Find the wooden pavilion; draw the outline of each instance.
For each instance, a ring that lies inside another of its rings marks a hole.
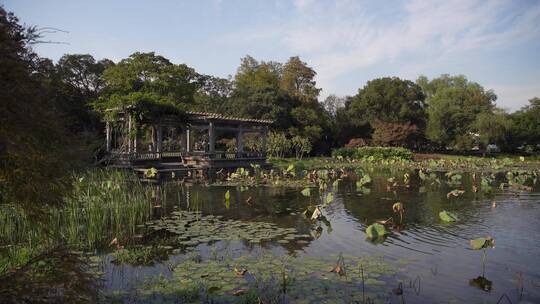
[[[108,166],[119,168],[129,168],[141,173],[151,168],[156,168],[158,179],[169,176],[180,178],[187,176],[203,175],[213,177],[216,172],[233,170],[240,167],[248,168],[252,165],[268,166],[266,159],[266,141],[268,130],[273,121],[268,120],[231,117],[215,113],[201,112],[188,112],[180,114],[154,115],[141,121],[136,121],[134,113],[129,108],[116,114],[114,120],[106,123],[106,140],[107,162]],[[246,138],[250,143],[246,148]]]

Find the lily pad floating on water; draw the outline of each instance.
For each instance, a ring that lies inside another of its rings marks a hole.
[[[311,217],[311,220],[315,220],[320,218],[322,215],[322,213],[319,207],[316,207]]]
[[[230,207],[230,193],[228,189],[225,194],[225,203],[226,209],[229,209]]]
[[[162,219],[146,223],[155,230],[164,230],[172,234],[176,234],[178,243],[185,246],[195,246],[201,243],[205,243],[224,240],[247,240],[253,243],[257,243],[269,240],[277,240],[287,238],[293,241],[298,235],[298,231],[294,228],[282,228],[273,223],[257,222],[245,222],[237,220],[222,220],[219,216],[203,215],[199,212],[187,211],[176,211],[172,217]]]
[[[325,204],[323,205],[328,205],[333,201],[334,197],[332,192],[330,192],[326,195],[325,200]]]
[[[491,281],[486,278],[482,276],[478,276],[477,278],[469,280],[469,285],[475,287],[484,291],[488,292],[492,290],[492,281]]]
[[[495,244],[495,242],[493,238],[488,236],[489,237],[483,237],[472,240],[470,240],[471,249],[478,250],[489,248],[494,248]]]
[[[466,192],[463,190],[455,189],[447,193],[447,198],[450,199],[450,197],[457,197],[461,195]]]
[[[153,168],[146,169],[144,172],[144,177],[147,178],[153,178],[157,176],[158,171],[157,169],[152,167]]]
[[[200,278],[204,279],[203,286],[207,288],[213,286],[219,287],[212,296],[222,303],[236,303],[240,300],[233,292],[243,289],[248,293],[253,286],[254,274],[259,278],[266,280],[274,278],[276,273],[284,271],[287,280],[293,279],[294,284],[286,284],[288,298],[295,299],[302,299],[310,301],[294,301],[300,303],[341,303],[345,295],[343,290],[352,290],[351,297],[358,299],[362,297],[362,289],[360,281],[364,280],[370,295],[375,294],[386,297],[387,291],[386,278],[396,273],[397,269],[383,260],[378,256],[366,256],[362,257],[350,256],[344,256],[347,273],[347,279],[338,279],[335,274],[328,271],[330,267],[334,266],[338,257],[334,254],[322,257],[301,256],[288,258],[286,264],[281,257],[270,254],[264,254],[255,256],[247,255],[231,259],[222,260],[209,259],[196,262],[191,260],[184,261],[174,267],[171,279],[164,281],[153,281],[146,285],[138,286],[136,291],[148,292],[152,295],[154,290],[161,290],[165,287],[169,290],[181,290],[193,285],[197,292],[202,283]],[[359,272],[362,264],[364,273]],[[371,275],[379,273],[379,277]],[[350,282],[355,282],[354,286]]]
[[[384,226],[380,224],[376,223],[373,224],[368,226],[366,230],[367,237],[373,240],[376,239],[383,237],[386,233],[386,230]]]
[[[458,220],[458,218],[456,214],[451,212],[449,212],[445,210],[444,210],[439,213],[439,215],[440,219],[445,222],[453,222]]]
[[[360,187],[368,184],[371,183],[372,179],[371,178],[368,174],[366,174],[362,176],[363,177],[359,179],[356,184],[358,188],[360,185]]]

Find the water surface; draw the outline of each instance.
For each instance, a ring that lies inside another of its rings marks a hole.
[[[326,221],[310,221],[302,214],[307,206],[320,203],[320,195],[314,187],[311,197],[302,196],[300,188],[204,186],[172,184],[166,186],[166,195],[161,197],[160,208],[155,208],[155,217],[168,216],[174,210],[196,210],[208,215],[222,215],[224,219],[274,223],[280,227],[297,229],[298,233],[310,235],[307,242],[282,244],[274,240],[253,244],[249,240],[221,241],[199,245],[193,249],[206,258],[216,252],[232,257],[269,252],[279,255],[308,256],[326,256],[340,254],[352,256],[380,255],[397,269],[396,278],[387,279],[387,301],[399,304],[399,298],[391,293],[398,281],[403,282],[404,298],[410,303],[495,303],[505,294],[515,303],[539,303],[540,298],[540,194],[537,187],[533,192],[504,192],[496,189],[490,194],[475,193],[471,191],[470,178],[466,177],[461,185],[423,185],[414,180],[407,188],[404,184],[388,189],[387,175],[382,174],[374,178],[369,195],[357,192],[354,183],[342,181],[337,188],[326,190],[334,192],[334,200],[323,211]],[[110,292],[119,290],[130,291],[146,279],[160,275],[170,277],[172,267],[184,260],[188,254],[175,251],[168,260],[150,267],[138,267],[110,264],[110,255],[105,258],[105,291]],[[402,202],[406,210],[402,224],[390,226],[392,233],[381,243],[374,243],[366,239],[365,228],[377,220],[393,217],[396,223],[400,218],[393,213],[392,204]],[[490,235],[495,239],[495,248],[488,250],[484,277],[491,282],[490,287],[480,286],[472,281],[482,275],[482,252],[470,249],[469,240]],[[459,219],[456,223],[443,223],[437,215],[442,209],[458,213]],[[448,199],[447,192],[456,188],[467,190],[462,196]],[[229,209],[224,203],[224,194],[228,190],[231,195]],[[521,277],[523,292],[519,290]]]

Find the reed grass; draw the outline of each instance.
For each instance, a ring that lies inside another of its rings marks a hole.
[[[125,244],[129,243],[136,232],[137,226],[148,220],[151,215],[153,198],[158,190],[142,184],[133,173],[124,171],[97,169],[80,174],[73,174],[73,192],[66,194],[62,207],[54,208],[44,211],[46,220],[37,222],[27,216],[22,209],[13,204],[0,205],[0,258],[3,262],[7,260],[12,261],[8,264],[2,262],[3,268],[8,268],[14,265],[22,263],[38,249],[58,245],[65,245],[74,250],[92,251],[106,248],[113,237]]]
[[[54,214],[53,221],[64,227],[61,231],[68,244],[80,249],[88,250],[105,247],[113,238],[117,238],[120,242],[128,242],[136,232],[137,225],[143,223],[150,217],[152,209],[151,189],[141,184],[135,175],[129,172],[105,170],[93,170],[80,177],[75,178],[73,194],[67,198],[64,208]]]
[[[43,248],[43,244],[40,231],[33,226],[31,220],[27,217],[22,208],[12,205],[0,205],[0,276],[17,267],[26,263],[33,256]]]

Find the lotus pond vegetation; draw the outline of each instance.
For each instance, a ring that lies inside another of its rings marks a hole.
[[[192,183],[174,181],[152,184],[141,183],[134,174],[124,171],[98,169],[74,175],[72,193],[65,196],[65,204],[46,213],[42,220],[50,224],[46,229],[34,229],[22,211],[14,207],[1,209],[2,273],[3,279],[2,296],[8,300],[18,292],[39,293],[46,299],[55,299],[49,290],[59,290],[66,280],[92,293],[76,293],[75,300],[122,303],[364,303],[494,302],[508,298],[514,303],[539,301],[540,268],[535,260],[540,252],[538,234],[540,214],[538,176],[540,172],[537,161],[514,159],[479,159],[466,157],[431,160],[323,158],[298,161],[277,158],[272,169],[264,170],[256,165],[219,175],[214,182]],[[66,267],[65,273],[77,273],[77,279],[52,276],[56,280],[45,281],[39,270],[43,267]],[[52,246],[58,249],[58,257],[34,266],[31,257]],[[17,280],[18,271],[28,270],[26,278]]]

